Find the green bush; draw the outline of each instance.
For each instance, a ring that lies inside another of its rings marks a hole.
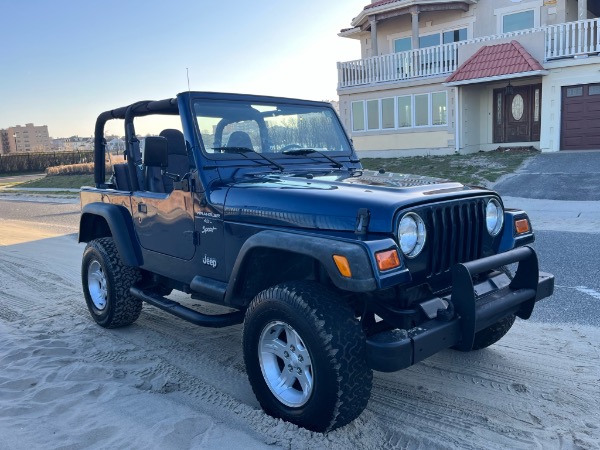
[[[45,171],[48,167],[55,166],[89,163],[93,163],[94,157],[94,151],[88,151],[60,152],[18,153],[0,155],[0,173],[8,173],[41,172]]]

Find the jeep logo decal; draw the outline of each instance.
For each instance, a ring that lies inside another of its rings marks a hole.
[[[214,269],[217,265],[217,261],[216,258],[214,258],[210,257],[205,254],[203,260],[202,259],[203,264],[210,266]]]

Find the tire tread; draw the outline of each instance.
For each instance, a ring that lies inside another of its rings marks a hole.
[[[280,297],[296,310],[316,331],[325,351],[329,355],[331,364],[335,369],[337,390],[335,406],[327,424],[318,426],[325,432],[344,426],[359,416],[365,408],[369,400],[372,383],[372,372],[366,364],[365,345],[365,338],[360,325],[347,305],[332,292],[317,283],[301,281],[285,283],[272,287],[258,294],[247,309],[246,318],[251,317],[255,309],[269,299]]]
[[[108,237],[93,240],[88,243],[84,252],[84,258],[89,249],[94,249],[102,257],[105,267],[105,275],[108,279],[108,283],[114,292],[108,294],[113,296],[112,314],[104,324],[97,321],[100,325],[106,328],[116,328],[126,326],[136,321],[140,314],[143,306],[142,302],[132,296],[129,289],[141,279],[141,273],[138,268],[125,265],[121,259],[113,239]],[[86,269],[82,267],[82,278],[86,277]],[[88,281],[82,280],[85,287]]]

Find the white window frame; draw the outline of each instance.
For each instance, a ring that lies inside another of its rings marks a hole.
[[[365,131],[374,131],[381,130],[381,103],[380,99],[368,99],[366,100],[365,101],[365,124],[366,126]],[[376,110],[378,115],[378,121],[377,128],[369,128],[368,104],[368,103],[371,102],[377,102],[377,106]]]
[[[447,127],[448,125],[448,93],[449,92],[441,90],[443,91],[437,91],[431,92],[429,93],[430,101],[430,108],[429,120],[432,127]],[[441,93],[445,94],[446,116],[446,123],[444,124],[434,125],[433,122],[433,94],[438,94],[436,93]]]
[[[443,41],[443,37],[444,33],[457,31],[465,28],[467,36],[465,40],[466,41],[470,39],[470,29],[468,25],[464,25],[466,26],[459,26],[451,28],[441,30],[440,33],[440,39],[441,45],[446,45]],[[454,41],[457,42],[465,42],[463,41]]]
[[[352,133],[362,133],[366,131],[367,131],[366,120],[366,105],[364,100],[360,100],[356,101],[352,101],[350,110],[351,114],[351,125]],[[353,105],[356,103],[362,103],[363,113],[363,129],[361,130],[355,130],[354,123],[354,110]]]
[[[396,101],[396,129],[401,130],[409,130],[414,128],[414,95],[412,94],[407,94],[403,95],[400,95],[395,97]],[[399,118],[397,109],[398,107],[398,99],[402,97],[409,97],[410,99],[411,117],[411,125],[406,127],[403,127],[399,126],[398,121]]]
[[[397,53],[395,50],[395,42],[396,40],[405,39],[411,39],[412,37],[412,35],[404,35],[406,36],[396,37],[391,37],[390,35],[390,41],[391,49],[390,53]],[[411,45],[411,50],[407,50],[409,51],[413,50],[412,47],[412,42]]]
[[[413,128],[422,128],[431,127],[431,118],[432,120],[431,113],[432,109],[431,108],[431,93],[428,92],[426,93],[413,94],[412,98],[413,108],[412,112],[413,116]],[[424,125],[417,125],[416,122],[416,96],[427,96],[428,113],[427,116],[428,123]]]
[[[419,40],[422,38],[438,34],[440,44],[428,47],[420,47],[419,45],[419,48],[431,48],[436,47],[442,45],[441,43],[443,38],[442,33],[441,31],[432,31],[434,32],[429,32],[425,34],[423,34],[419,33]]]
[[[443,43],[443,33],[449,31],[454,31],[459,29],[466,28],[467,32],[467,40],[472,39],[473,37],[473,28],[474,18],[461,18],[460,21],[451,22],[432,27],[420,27],[420,36],[426,36],[430,34],[435,34],[436,32],[440,34],[440,42]],[[394,41],[398,39],[408,38],[412,38],[412,31],[406,31],[408,32],[395,33],[387,35],[389,53],[391,54],[395,53],[395,48]],[[422,31],[427,33],[421,34]]]
[[[509,13],[502,15],[501,20],[501,33],[504,34],[516,32],[526,30],[531,28],[525,28],[517,30],[505,31],[504,27],[505,25],[505,18],[515,15],[529,12],[533,12],[533,26],[532,28],[536,28],[535,11],[534,9],[527,9],[525,10],[524,10],[512,13]]]
[[[379,103],[380,113],[380,129],[383,130],[393,130],[397,128],[397,115],[396,117],[397,111],[397,97],[385,97],[380,99]],[[384,120],[383,119],[383,101],[385,100],[389,100],[389,99],[393,100],[393,107],[392,111],[393,115],[393,122],[392,120],[393,125],[392,127],[386,128],[383,127]]]
[[[449,126],[449,118],[448,91],[444,90],[436,91],[411,94],[398,95],[391,97],[386,97],[375,99],[370,99],[351,101],[351,121],[352,133],[361,133],[377,131],[390,131],[394,130],[398,131],[428,128],[444,128]],[[446,102],[446,124],[433,124],[433,95],[439,93],[444,94]],[[406,98],[407,96],[410,100],[411,116],[411,125],[407,127],[401,127],[398,122],[400,116],[398,110],[399,98]],[[426,96],[428,112],[427,119],[427,124],[420,125],[416,125],[416,96]],[[383,128],[383,100],[393,100],[393,122],[394,126],[389,128]],[[378,124],[378,128],[369,128],[368,121],[368,107],[367,105],[369,101],[377,102]],[[364,121],[362,130],[355,130],[355,121],[353,104],[362,104]]]
[[[507,7],[495,9],[493,14],[496,16],[497,26],[497,34],[505,34],[503,30],[503,26],[504,16],[532,10],[534,11],[534,21],[533,28],[540,28],[540,20],[541,8],[543,5],[543,0],[534,1]]]

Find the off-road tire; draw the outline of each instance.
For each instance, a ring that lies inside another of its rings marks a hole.
[[[490,346],[497,342],[506,335],[514,323],[515,321],[515,315],[511,314],[492,325],[476,333],[474,339],[472,350],[479,350]]]
[[[253,390],[259,402],[266,413],[314,431],[327,432],[347,424],[359,416],[368,403],[372,384],[372,372],[366,365],[365,336],[351,309],[333,292],[316,283],[299,281],[280,284],[261,292],[254,298],[246,312],[243,333],[243,344],[246,369]],[[259,344],[265,331],[272,323],[289,325],[301,339],[310,356],[312,372],[312,388],[304,404],[296,407],[284,404],[271,391],[261,368]]]
[[[139,317],[142,309],[142,302],[130,295],[130,287],[141,279],[141,272],[138,268],[125,265],[121,259],[112,238],[101,238],[90,241],[84,250],[81,269],[83,291],[87,306],[94,320],[101,326],[107,328],[115,328],[130,325]],[[98,307],[93,301],[88,281],[90,268],[94,268],[104,277],[105,307]]]

